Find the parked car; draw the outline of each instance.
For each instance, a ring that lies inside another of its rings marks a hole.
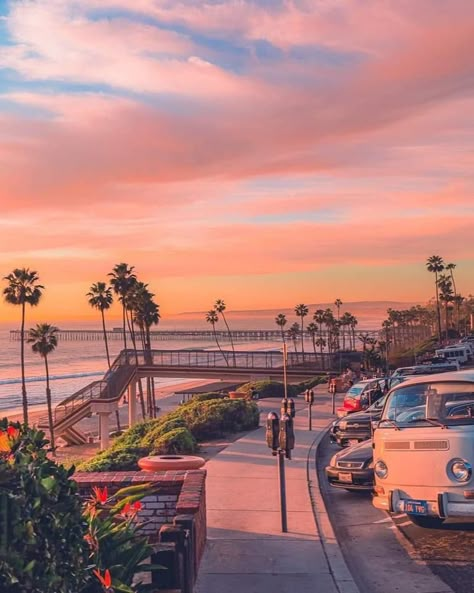
[[[433,374],[456,371],[460,369],[459,363],[455,360],[452,361],[440,362],[433,364],[429,363],[427,364],[423,363],[409,367],[399,367],[391,374],[391,379],[401,376],[408,375],[422,375]]]
[[[385,399],[385,395],[365,410],[349,414],[342,418],[335,420],[329,432],[331,442],[335,443],[342,447],[348,447],[369,439],[372,437],[372,422],[380,420]]]
[[[373,455],[372,440],[368,440],[348,448],[341,450],[332,457],[329,464],[325,469],[326,476],[330,485],[336,488],[341,488],[350,491],[372,491],[374,486]]]
[[[375,379],[370,379],[361,381],[355,384],[346,392],[342,406],[337,409],[337,414],[338,418],[342,418],[348,414],[366,409],[372,402],[372,395],[377,385],[379,385],[382,391],[385,383],[385,378],[379,378]]]
[[[375,480],[373,505],[377,508],[393,513],[405,512],[413,523],[423,527],[439,527],[445,519],[454,518],[474,522],[474,371],[468,370],[414,378],[392,389],[387,396],[382,416],[374,433],[374,464]]]

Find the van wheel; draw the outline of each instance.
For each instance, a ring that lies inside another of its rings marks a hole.
[[[437,517],[432,517],[413,515],[408,515],[409,519],[416,525],[425,528],[429,528],[433,529],[440,528],[445,520]]]

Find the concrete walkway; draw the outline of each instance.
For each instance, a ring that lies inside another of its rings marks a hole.
[[[277,458],[272,456],[265,442],[265,420],[269,411],[279,412],[280,400],[261,400],[261,428],[236,441],[207,463],[207,488],[208,543],[201,565],[195,593],[359,593],[345,564],[325,512],[324,505],[313,487],[316,477],[314,465],[315,448],[332,418],[330,400],[324,385],[315,390],[316,402],[313,408],[313,431],[308,431],[306,404],[298,397],[295,424],[296,443],[291,462],[285,460],[288,515],[288,533],[282,534],[281,529]]]

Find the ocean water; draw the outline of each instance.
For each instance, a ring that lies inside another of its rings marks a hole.
[[[55,404],[71,395],[88,384],[101,379],[108,368],[104,342],[100,340],[96,341],[59,341],[56,349],[48,358],[52,399]],[[0,330],[0,410],[18,408],[22,405],[21,394],[20,341],[10,341],[10,333],[6,330]],[[32,352],[30,344],[25,343],[25,367],[27,395],[31,407],[44,405],[46,383],[44,361],[39,355]],[[216,345],[213,340],[173,341],[152,341],[152,348],[170,350],[186,348],[215,349]],[[281,343],[260,341],[255,343],[244,343],[236,344],[236,350],[261,350],[281,347]],[[157,387],[164,387],[192,380],[192,376],[183,378],[156,379]],[[123,345],[122,340],[109,341],[109,349],[112,362],[119,353]],[[221,347],[230,349],[229,343],[221,340]]]

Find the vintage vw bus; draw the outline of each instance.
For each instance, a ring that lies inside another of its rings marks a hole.
[[[374,453],[375,495],[373,500],[375,507],[392,512],[405,512],[415,524],[426,527],[437,527],[447,518],[454,517],[474,520],[474,370],[462,371],[417,377],[398,385],[390,391],[387,397],[381,419],[374,433]]]

